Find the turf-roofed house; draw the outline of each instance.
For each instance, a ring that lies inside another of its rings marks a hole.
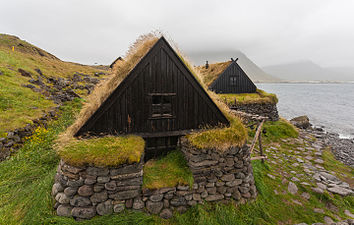
[[[163,218],[171,218],[174,211],[182,213],[192,206],[205,201],[217,201],[233,199],[242,202],[255,197],[257,193],[255,188],[249,150],[246,144],[247,132],[239,119],[228,113],[228,108],[214,95],[210,96],[207,91],[199,81],[198,74],[182,56],[179,52],[174,50],[163,36],[149,34],[140,37],[130,48],[123,60],[116,61],[111,69],[112,74],[110,79],[98,85],[87,101],[76,121],[57,141],[57,151],[61,159],[52,192],[55,202],[55,209],[58,215],[72,217],[79,219],[89,219],[95,216],[117,213],[130,208],[160,215]]]
[[[203,78],[203,80],[210,90],[218,94],[219,96],[230,108],[241,112],[240,116],[250,118],[254,118],[260,116],[270,120],[275,121],[279,119],[279,117],[276,105],[278,100],[274,94],[270,94],[257,88],[250,78],[251,74],[247,74],[237,62],[238,58],[235,61],[232,57],[230,61],[222,62],[211,64],[206,63],[205,66],[199,66],[197,69]]]

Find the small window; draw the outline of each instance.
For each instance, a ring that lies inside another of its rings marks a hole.
[[[172,95],[163,95],[153,94],[152,97],[151,117],[153,118],[166,117],[172,117]]]
[[[230,85],[235,86],[237,84],[237,80],[235,76],[231,76],[233,77],[230,77]]]

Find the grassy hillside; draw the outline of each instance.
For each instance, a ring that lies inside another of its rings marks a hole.
[[[67,78],[72,77],[75,72],[79,72],[85,74],[92,75],[96,72],[102,72],[103,70],[93,67],[68,62],[64,62],[52,55],[39,48],[32,45],[14,36],[0,34],[0,137],[5,135],[4,132],[17,128],[22,127],[31,122],[31,120],[39,117],[42,113],[55,105],[51,100],[46,99],[43,95],[28,88],[21,85],[25,84],[29,84],[30,77],[23,77],[17,69],[22,69],[31,73],[33,79],[38,78],[39,74],[36,70],[40,70],[46,78],[52,77],[56,78],[60,77]]]

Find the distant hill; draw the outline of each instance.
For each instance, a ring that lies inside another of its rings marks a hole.
[[[312,81],[328,81],[332,82],[339,81],[354,81],[354,68],[336,67],[331,68],[331,67],[326,68],[318,65],[311,61],[307,60],[303,61],[294,62],[286,64],[283,64],[268,66],[262,68],[265,72],[286,81],[301,81],[305,82]]]
[[[231,57],[235,59],[239,57],[238,63],[250,78],[253,82],[279,82],[282,80],[278,78],[270,75],[266,73],[251,60],[243,53],[239,51],[221,52],[210,52],[206,51],[204,52],[193,52],[189,54],[188,54],[193,61],[201,64],[207,60],[211,63],[228,61]],[[228,56],[230,57],[225,57]]]

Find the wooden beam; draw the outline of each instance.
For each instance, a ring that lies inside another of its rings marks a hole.
[[[251,145],[250,150],[250,152],[251,154],[254,148],[259,135],[260,135],[261,130],[264,122],[265,120],[263,119],[259,125],[258,124],[257,130]]]
[[[262,135],[259,135],[259,143],[260,155],[263,156],[264,156],[263,152],[262,143]],[[264,159],[262,159],[262,163],[264,163]]]
[[[263,161],[265,159],[267,159],[267,156],[254,156],[256,157],[251,157],[251,160],[257,160],[261,159]]]

